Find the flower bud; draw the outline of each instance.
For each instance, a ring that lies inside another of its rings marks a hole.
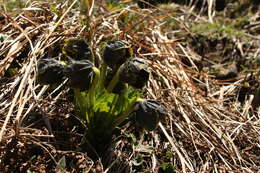
[[[147,82],[149,78],[149,74],[147,61],[143,60],[145,59],[137,58],[133,58],[128,61],[121,66],[120,71],[119,77],[121,81],[127,83],[132,86],[136,88],[142,88]]]
[[[155,129],[158,125],[159,121],[163,119],[166,115],[166,109],[160,104],[157,101],[153,100],[143,100],[141,101],[140,101],[136,104],[132,113],[134,113],[136,118],[137,123],[143,128],[149,131],[151,131]]]
[[[72,61],[70,65],[66,68],[65,73],[65,74],[68,79],[68,85],[73,88],[79,89],[82,91],[87,90],[90,88],[93,76],[93,70],[92,68],[94,67],[93,63],[88,60],[82,60],[80,61]]]
[[[91,52],[87,43],[86,40],[82,39],[74,38],[69,38],[64,40],[65,43],[62,49],[63,54],[64,54],[75,60],[91,60]]]
[[[65,66],[60,63],[57,60],[53,59],[40,59],[38,63],[37,70],[37,82],[40,82],[38,83],[46,85],[49,84],[58,84],[65,80],[65,77],[64,72]]]
[[[104,50],[103,60],[108,66],[114,70],[117,70],[131,55],[131,50],[129,46],[125,43],[121,41],[112,41],[108,42]]]

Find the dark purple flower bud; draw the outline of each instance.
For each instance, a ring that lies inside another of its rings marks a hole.
[[[93,63],[88,60],[83,60],[79,61],[72,61],[70,65],[66,68],[65,73],[65,74],[68,79],[68,85],[73,88],[80,89],[81,91],[86,90],[87,90],[90,88],[93,76],[93,70],[92,68],[94,67]]]
[[[137,123],[143,128],[149,131],[151,131],[155,129],[158,125],[159,121],[163,119],[166,115],[166,109],[160,104],[157,101],[153,100],[142,100],[136,104],[132,113],[134,113],[136,118]]]
[[[37,82],[40,82],[38,83],[46,85],[49,84],[58,84],[64,81],[65,79],[64,71],[65,67],[64,65],[63,65],[58,61],[54,59],[40,59],[38,63],[37,70]]]
[[[121,41],[112,41],[108,42],[104,50],[104,54],[103,57],[104,61],[108,66],[114,70],[117,70],[131,55],[131,50],[130,46],[125,43]]]
[[[62,49],[63,54],[64,54],[75,60],[91,60],[91,52],[87,43],[86,40],[82,39],[74,38],[69,38],[64,40],[64,45]]]
[[[145,59],[138,58],[134,58],[129,60],[121,66],[120,71],[119,77],[121,81],[127,83],[132,86],[136,88],[142,88],[147,82],[149,78],[149,74],[147,61],[143,60]]]

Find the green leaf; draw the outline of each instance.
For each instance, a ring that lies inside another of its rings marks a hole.
[[[75,107],[77,112],[83,120],[86,120],[86,137],[90,143],[94,146],[97,151],[100,152],[104,151],[105,147],[111,142],[112,138],[118,131],[116,127],[122,124],[127,118],[132,110],[128,110],[136,99],[140,97],[140,93],[136,90],[131,88],[127,90],[125,90],[119,94],[111,93],[105,89],[99,86],[94,88],[94,94],[92,98],[95,100],[90,104],[88,97],[91,92],[92,94],[92,88],[85,92],[80,92],[79,89],[75,90]],[[120,123],[115,123],[118,119],[120,117]],[[97,79],[102,80],[102,77]]]
[[[56,167],[56,171],[65,172],[66,170],[66,159],[64,155],[58,162]]]
[[[127,137],[131,138],[132,141],[135,145],[137,141],[137,140],[136,136],[132,133],[126,134],[127,136]]]
[[[94,107],[94,111],[97,112],[110,112],[111,106],[113,106],[112,104],[116,96],[116,94],[110,93],[104,91],[100,93],[99,93],[96,99],[96,101]]]
[[[29,170],[26,171],[26,173],[37,173],[34,171],[29,169]]]
[[[150,153],[154,151],[154,147],[147,145],[142,145],[140,144],[136,146],[135,149],[136,150],[141,151],[139,152],[143,152]]]
[[[75,96],[75,109],[78,115],[80,115],[80,117],[82,117],[85,121],[85,115],[87,111],[87,92],[81,92],[77,89],[74,90]]]
[[[143,165],[141,164],[145,161],[144,160],[141,156],[137,156],[133,162],[132,160],[132,162],[134,166],[138,166]]]
[[[170,162],[165,162],[164,164],[163,162],[162,168],[164,171],[164,173],[174,173],[176,168],[177,167],[173,166]]]
[[[169,158],[173,158],[173,153],[171,152],[166,152],[166,156]]]
[[[81,0],[81,5],[80,3],[81,7],[81,11],[84,12],[86,12],[88,16],[92,16],[91,15],[93,11],[95,0]]]

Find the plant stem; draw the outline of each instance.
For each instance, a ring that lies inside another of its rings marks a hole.
[[[125,100],[127,96],[128,85],[125,83],[124,84],[124,89],[120,94],[116,96],[116,100],[114,99],[115,100],[115,104],[111,104],[114,105],[111,113],[114,114],[115,114],[116,111],[121,112],[122,112],[122,108],[123,110],[122,106],[117,106],[120,105],[124,105],[125,101]],[[117,109],[119,110],[116,110]]]
[[[82,92],[78,89],[74,89],[74,103],[76,107],[76,109],[81,117],[81,118],[85,119],[86,118],[85,115],[87,109],[86,98],[86,92]]]
[[[132,101],[128,106],[125,112],[116,119],[113,124],[114,126],[114,128],[122,123],[129,115],[132,111],[136,103],[141,102],[144,100],[138,97],[133,100]]]
[[[93,112],[94,111],[90,111],[93,110],[93,107],[95,103],[95,93],[96,93],[95,91],[98,85],[99,80],[100,76],[100,72],[98,68],[94,67],[92,67],[93,70],[95,74],[93,81],[93,82],[90,89],[88,93],[88,104],[89,102],[88,106],[87,111],[90,113],[86,115],[86,119],[88,119],[92,116]]]
[[[119,80],[120,68],[119,68],[116,73],[113,77],[107,88],[108,93],[109,92],[112,92],[114,88],[118,82]]]
[[[114,115],[116,107],[117,107],[117,104],[119,96],[117,95],[115,95],[112,103],[109,111],[112,115]]]
[[[101,67],[100,77],[100,81],[99,88],[102,90],[104,87],[105,80],[107,68],[107,64],[103,62],[102,66]]]

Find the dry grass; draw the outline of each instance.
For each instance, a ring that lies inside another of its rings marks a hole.
[[[159,128],[155,132],[144,134],[149,136],[150,141],[142,138],[136,143],[153,147],[153,151],[141,151],[132,145],[128,151],[119,151],[129,145],[125,140],[115,140],[114,146],[117,150],[117,157],[128,162],[131,168],[132,160],[142,153],[147,159],[142,171],[157,172],[164,160],[165,151],[172,152],[173,156],[170,161],[176,167],[176,172],[224,172],[228,171],[247,172],[257,172],[260,168],[260,112],[251,107],[252,97],[248,98],[243,105],[237,102],[236,97],[243,78],[231,83],[219,84],[209,75],[200,71],[195,62],[199,58],[189,46],[184,44],[176,33],[186,33],[186,37],[190,32],[184,20],[178,15],[167,12],[159,8],[153,9],[140,9],[132,6],[112,11],[107,9],[101,2],[96,4],[91,20],[88,24],[91,29],[89,30],[80,25],[81,17],[74,2],[66,1],[60,7],[59,14],[52,11],[47,7],[52,3],[33,3],[30,8],[22,10],[21,14],[15,17],[11,17],[6,14],[1,14],[6,17],[0,27],[1,33],[11,37],[0,44],[0,72],[1,78],[0,93],[0,141],[1,147],[0,156],[0,166],[12,148],[11,143],[15,138],[22,147],[26,143],[33,143],[39,146],[51,156],[54,163],[58,162],[53,151],[55,147],[51,144],[55,141],[49,117],[69,114],[67,110],[73,108],[66,100],[67,108],[58,107],[66,95],[66,90],[57,89],[59,94],[49,92],[48,86],[38,86],[35,81],[37,60],[45,53],[49,51],[67,37],[76,36],[90,38],[89,42],[97,58],[101,57],[100,45],[105,41],[113,38],[117,38],[125,40],[132,45],[136,56],[145,58],[149,60],[152,73],[151,78],[146,88],[146,97],[157,99],[167,107],[169,113],[166,121],[159,124]],[[116,165],[113,156],[107,159],[107,167],[100,162],[93,162],[84,152],[77,152],[86,160],[82,162],[88,166],[88,170],[119,172],[125,168]],[[41,112],[48,117],[44,119],[47,129],[39,129],[23,125],[23,121],[29,117],[36,110]],[[165,19],[170,19],[177,22],[180,29],[170,33],[165,31]],[[19,71],[14,75],[7,77],[7,69],[16,62]],[[185,58],[191,63],[189,67],[181,62]],[[208,13],[210,17],[201,19],[213,21],[212,13]],[[178,12],[185,16],[185,12]],[[173,35],[170,39],[169,34]],[[63,120],[62,116],[58,119]]]

